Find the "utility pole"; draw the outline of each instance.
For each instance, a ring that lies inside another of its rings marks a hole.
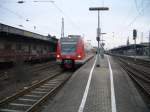
[[[133,35],[134,45],[135,53],[134,58],[136,62],[136,42],[137,34],[137,30],[135,29],[133,29]]]
[[[62,18],[62,23],[61,34],[61,38],[65,37],[64,36],[64,18]]]
[[[130,42],[129,43],[129,38],[128,36],[127,42],[127,46],[129,46]]]
[[[150,30],[149,32],[149,59],[150,57]]]
[[[141,34],[141,45],[143,42],[143,31]]]
[[[143,44],[143,31],[141,34],[141,45],[144,45]],[[144,55],[144,47],[142,46],[142,55]]]
[[[103,35],[107,34],[105,33],[99,33],[101,34],[101,38],[100,43],[101,41],[100,46],[101,47],[100,50],[101,48],[100,52],[101,58],[104,59],[104,47],[105,43],[104,45]]]
[[[110,10],[109,9],[108,7],[92,7],[88,9],[91,11],[98,11],[98,22],[97,35],[96,39],[98,42],[97,55],[97,65],[95,66],[100,67],[100,38],[101,34],[100,23],[100,11]]]

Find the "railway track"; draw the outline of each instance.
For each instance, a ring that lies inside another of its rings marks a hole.
[[[64,73],[59,73],[54,75],[39,82],[35,84],[28,88],[26,88],[23,90],[7,98],[0,102],[0,112],[31,112],[36,110],[42,103],[46,101],[46,99],[55,93],[59,88],[63,86],[68,79],[70,78],[72,73],[70,72],[62,72]]]
[[[150,67],[150,61],[148,60],[146,60],[138,58],[135,59],[134,57],[130,57],[117,55],[111,55],[119,58],[120,58],[133,63],[136,64],[141,65],[145,67]]]
[[[143,64],[140,62],[139,66],[137,61],[137,63],[126,60],[121,58],[116,58],[119,60],[117,61],[121,66],[128,74],[137,85],[138,83],[138,85],[143,91],[147,96],[149,99],[150,97],[150,72],[149,68],[145,68],[145,66],[142,66],[146,64],[144,62]]]

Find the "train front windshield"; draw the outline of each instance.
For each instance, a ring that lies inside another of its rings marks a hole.
[[[61,43],[61,52],[63,55],[70,54],[75,54],[76,48],[76,43],[75,42],[73,43]]]

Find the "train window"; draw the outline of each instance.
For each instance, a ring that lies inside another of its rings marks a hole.
[[[62,43],[61,48],[62,53],[71,53],[75,52],[76,48],[76,44],[63,44]]]
[[[5,44],[4,47],[5,50],[11,50],[12,48],[12,44]]]

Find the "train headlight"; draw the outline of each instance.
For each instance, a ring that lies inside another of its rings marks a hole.
[[[81,58],[81,55],[77,55],[78,58]]]
[[[57,58],[60,58],[60,55],[58,53]]]

